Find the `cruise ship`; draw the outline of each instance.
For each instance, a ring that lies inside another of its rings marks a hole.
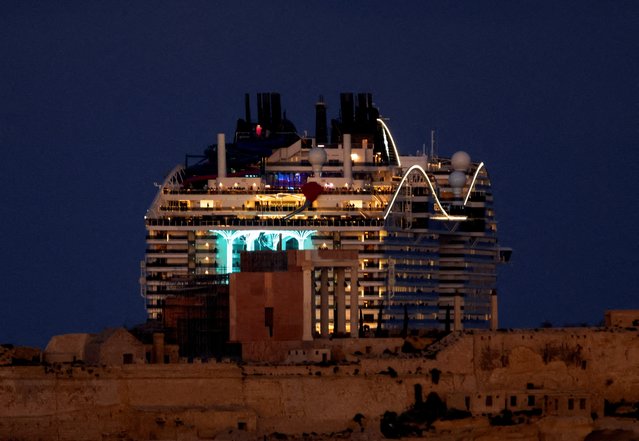
[[[330,290],[342,289],[358,300],[359,327],[371,333],[383,327],[388,332],[398,332],[409,321],[411,330],[430,329],[497,328],[497,266],[510,255],[498,243],[491,185],[485,163],[474,161],[462,150],[446,158],[432,153],[402,157],[386,121],[382,118],[369,93],[341,93],[338,115],[328,121],[327,106],[322,96],[315,105],[316,125],[315,136],[301,136],[283,111],[279,93],[257,93],[256,117],[252,117],[250,95],[245,95],[244,118],[239,119],[233,137],[217,134],[217,143],[207,148],[202,156],[189,155],[167,175],[145,216],[147,234],[145,259],[142,263],[141,288],[150,320],[162,320],[164,306],[168,300],[213,291],[229,282],[229,274],[240,271],[240,253],[262,250],[354,250],[358,252],[356,286],[335,287],[334,275],[312,274],[313,293],[319,298],[322,284],[332,284]],[[331,332],[338,330],[332,317],[328,324]],[[352,334],[350,316],[346,321],[346,332]],[[313,326],[320,332],[319,319]]]

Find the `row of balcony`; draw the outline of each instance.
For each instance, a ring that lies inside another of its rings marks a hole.
[[[188,188],[170,188],[166,187],[162,189],[163,194],[172,195],[193,194],[191,195],[206,194],[227,194],[231,195],[244,194],[250,195],[279,194],[283,193],[298,194],[302,193],[301,187],[292,187],[251,188],[233,187],[194,189]],[[390,181],[387,188],[383,186],[377,187],[354,188],[340,187],[324,187],[323,194],[333,194],[356,195],[360,194],[379,195],[384,195],[393,194],[394,192],[390,187]]]
[[[289,212],[299,209],[302,205],[280,205],[274,203],[271,205],[261,205],[248,208],[243,205],[240,207],[191,207],[176,205],[164,205],[160,206],[160,211],[171,212],[181,212],[185,213],[192,212],[231,212],[235,213],[241,211],[249,213],[247,214],[266,213]],[[379,206],[374,207],[370,204],[359,208],[354,205],[341,206],[337,203],[335,208],[329,208],[323,207],[319,208],[313,207],[309,207],[304,211],[313,212],[322,211],[320,212],[352,213],[361,211],[369,213],[382,213],[384,208]]]
[[[192,226],[223,227],[255,227],[259,228],[278,227],[289,228],[296,227],[302,229],[311,229],[319,227],[356,227],[383,228],[385,224],[384,219],[364,219],[362,218],[354,220],[350,219],[285,219],[281,218],[259,219],[243,219],[239,218],[223,219],[178,218],[170,219],[146,219],[146,226],[183,226],[187,227]]]

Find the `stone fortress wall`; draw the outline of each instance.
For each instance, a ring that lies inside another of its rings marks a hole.
[[[557,329],[502,331],[477,331],[454,333],[432,346],[429,352],[413,354],[389,354],[397,349],[395,342],[389,340],[390,347],[386,354],[351,351],[358,346],[356,340],[350,340],[339,363],[280,365],[219,363],[154,365],[136,364],[107,367],[73,366],[69,364],[23,367],[4,367],[0,369],[0,439],[32,440],[65,439],[209,439],[228,430],[243,431],[256,436],[274,431],[296,434],[315,432],[324,433],[344,430],[358,413],[364,415],[373,427],[379,427],[378,419],[387,411],[403,412],[415,402],[416,385],[420,385],[423,396],[435,391],[451,407],[470,411],[473,415],[496,414],[506,407],[515,410],[538,408],[549,418],[579,418],[580,424],[592,424],[592,415],[603,417],[604,400],[639,402],[639,331],[631,328],[567,328]]]

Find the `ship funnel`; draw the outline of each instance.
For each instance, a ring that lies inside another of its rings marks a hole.
[[[262,93],[262,107],[263,117],[264,123],[263,121],[263,126],[266,130],[271,131],[272,129],[272,124],[271,101],[271,97],[269,93]]]
[[[225,139],[225,134],[220,132],[217,136],[217,158],[218,174],[218,178],[226,178],[226,162]]]
[[[326,106],[324,102],[323,96],[320,95],[319,100],[315,105],[316,111],[316,129],[315,136],[317,144],[326,144],[328,141],[327,125]]]
[[[341,116],[342,128],[343,132],[350,131],[352,130],[354,113],[353,93],[340,93],[341,111]]]
[[[250,126],[251,122],[250,101],[250,96],[247,92],[245,95],[245,119],[246,121]]]
[[[282,119],[281,101],[279,93],[271,93],[271,127],[272,131],[279,131],[281,127]]]

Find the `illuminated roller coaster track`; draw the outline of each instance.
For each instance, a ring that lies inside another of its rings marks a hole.
[[[412,165],[404,175],[384,214],[384,219],[386,219],[390,213],[397,197],[404,184],[411,173],[416,170],[422,174],[426,180],[437,205],[444,216],[444,219],[450,221],[462,221],[467,219],[467,216],[461,216],[451,215],[445,210],[438,197],[434,186],[425,170],[419,165]],[[480,170],[484,167],[484,163],[482,161],[478,166],[475,172],[467,193],[464,199],[463,207],[467,205],[471,193],[475,185]]]

